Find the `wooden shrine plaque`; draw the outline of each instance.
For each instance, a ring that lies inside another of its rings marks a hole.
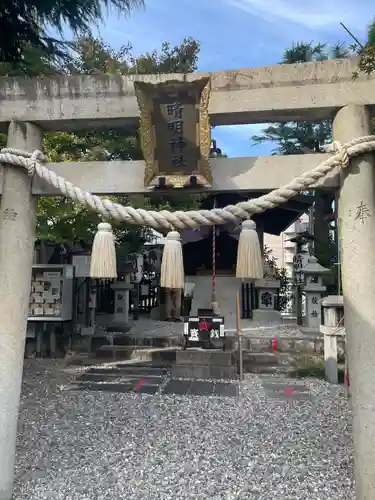
[[[211,132],[209,120],[208,109],[210,94],[210,78],[203,78],[192,82],[168,81],[158,84],[154,84],[142,82],[134,82],[135,91],[140,111],[140,129],[142,149],[145,161],[145,187],[156,187],[159,183],[159,177],[165,177],[165,182],[167,187],[181,188],[189,185],[191,175],[195,175],[198,186],[211,187],[212,183],[212,175],[209,161],[211,142]]]

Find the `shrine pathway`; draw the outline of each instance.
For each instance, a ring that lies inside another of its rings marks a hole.
[[[78,375],[66,389],[74,391],[92,391],[116,393],[127,393],[131,392],[141,394],[160,395],[166,395],[170,394],[195,396],[240,397],[246,385],[231,381],[180,380],[171,378],[166,369],[151,366],[147,363],[135,363],[129,364],[119,362],[107,367],[95,367],[87,369],[84,373]],[[311,399],[313,396],[310,389],[301,382],[288,383],[284,377],[278,378],[267,376],[261,376],[260,380],[264,391],[270,397],[303,401]]]
[[[170,379],[165,371],[134,366],[131,370],[122,366],[63,371],[61,361],[26,360],[20,416],[14,500],[64,499],[75,500],[123,499],[132,500],[183,500],[187,499],[266,500],[281,498],[288,500],[354,500],[350,419],[350,414],[341,388],[312,380],[296,381],[277,376],[248,375],[239,390],[237,383],[224,381],[186,382]]]

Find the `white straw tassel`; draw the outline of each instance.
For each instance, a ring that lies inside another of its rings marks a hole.
[[[161,271],[160,286],[164,288],[173,289],[184,289],[184,278],[183,255],[180,234],[176,231],[171,231],[166,235],[161,266]]]
[[[115,238],[112,230],[112,226],[108,223],[100,223],[98,226],[98,230],[95,236],[92,249],[90,269],[90,277],[98,279],[117,279],[116,249],[115,246]]]
[[[242,224],[242,229],[239,237],[237,258],[236,275],[237,278],[257,280],[263,278],[263,262],[258,235],[256,231],[256,224],[251,220],[245,220]]]

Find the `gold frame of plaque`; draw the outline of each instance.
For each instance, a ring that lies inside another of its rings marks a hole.
[[[195,177],[196,185],[203,187],[212,187],[212,175],[210,162],[211,132],[208,110],[211,91],[211,82],[209,76],[189,82],[173,80],[155,84],[138,81],[134,82],[135,93],[140,111],[140,139],[145,162],[144,184],[146,188],[154,188],[159,186],[160,178],[164,178],[164,187],[181,188],[189,186],[191,177]],[[179,125],[179,132],[171,129]],[[174,146],[181,148],[175,152]],[[178,142],[176,137],[175,133],[179,133]],[[173,114],[172,119],[166,117]]]

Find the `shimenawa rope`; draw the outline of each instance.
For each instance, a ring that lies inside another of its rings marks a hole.
[[[133,224],[150,226],[156,229],[175,229],[194,228],[206,225],[220,225],[231,221],[237,223],[242,219],[247,219],[252,215],[281,205],[299,193],[307,190],[317,182],[325,177],[337,167],[344,168],[349,164],[350,158],[365,153],[375,151],[375,136],[371,135],[355,139],[343,145],[337,142],[332,143],[331,149],[336,153],[312,170],[303,174],[284,186],[257,198],[220,208],[215,208],[211,210],[196,210],[170,212],[166,210],[158,211],[149,211],[119,204],[84,191],[53,172],[41,163],[47,160],[39,150],[32,153],[10,148],[2,149],[0,153],[0,163],[8,164],[25,168],[30,176],[36,175],[55,188],[64,196],[89,208],[107,218]]]

